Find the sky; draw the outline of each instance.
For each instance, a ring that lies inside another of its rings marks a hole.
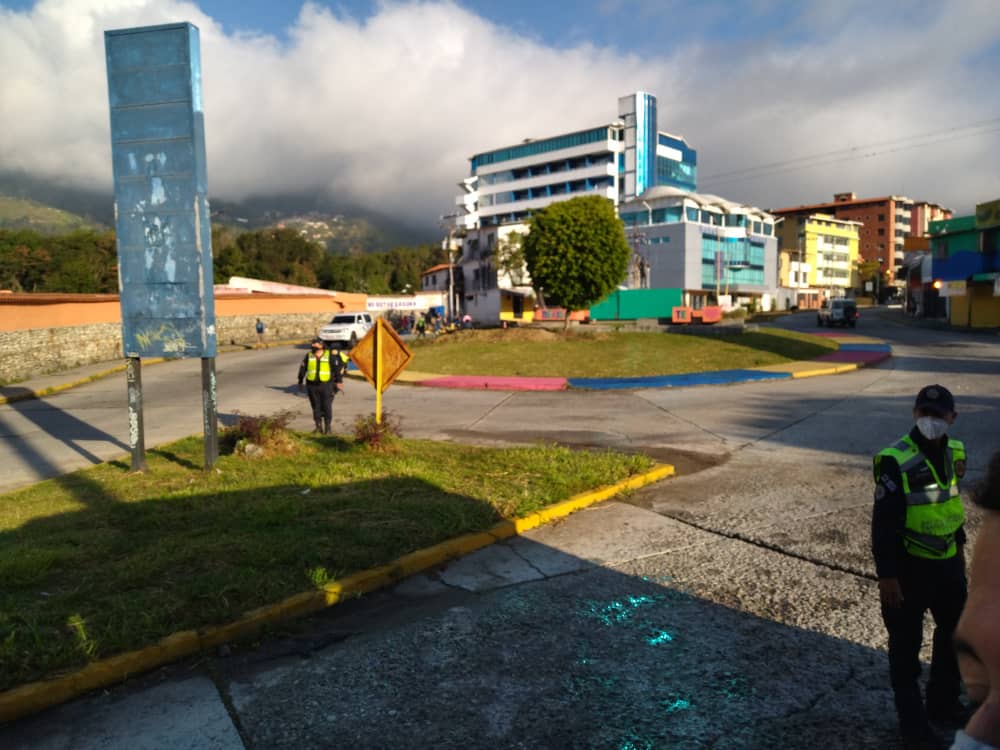
[[[976,203],[1000,198],[1000,17],[997,0],[591,0],[467,0],[414,2],[355,0],[300,3],[294,0],[0,0],[0,170],[22,170],[75,186],[111,189],[109,120],[103,30],[188,21],[200,28],[210,194],[227,200],[309,190],[424,226],[435,226],[454,206],[472,154],[616,120],[618,97],[640,89],[658,96],[659,129],[684,137],[698,152],[699,190],[768,209],[830,200],[835,192],[853,191],[860,196],[904,195],[970,213]]]

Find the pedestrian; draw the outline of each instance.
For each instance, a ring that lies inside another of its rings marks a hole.
[[[262,348],[264,341],[264,334],[266,329],[265,325],[260,318],[257,317],[255,326],[257,343],[256,346],[258,348]]]
[[[300,391],[305,386],[312,410],[316,433],[330,434],[332,418],[332,404],[335,393],[342,391],[342,380],[345,367],[345,355],[339,351],[333,352],[325,348],[323,341],[317,338],[312,341],[309,352],[304,357],[298,372],[298,383]]]
[[[416,325],[417,337],[421,339],[425,337],[426,329],[426,317],[422,315],[417,317]]]
[[[969,698],[978,707],[963,730],[957,733],[952,750],[1000,750],[1000,450],[991,457],[985,478],[975,491],[972,499],[986,512],[975,545],[970,570],[970,587],[968,600],[955,633],[955,641],[959,664]]]
[[[462,316],[462,325],[463,329],[471,329],[472,325],[472,317],[467,313]]]
[[[966,539],[959,483],[965,472],[966,454],[963,442],[948,437],[947,430],[957,417],[953,395],[941,385],[928,385],[919,391],[913,409],[914,427],[897,442],[879,452],[873,459],[875,486],[872,520],[872,548],[877,575],[882,617],[888,632],[889,673],[904,748],[938,748],[940,740],[929,722],[956,727],[963,724],[968,712],[959,700],[961,681],[952,638],[966,599],[967,589],[963,549]],[[926,701],[922,700],[919,684],[921,669],[920,655],[924,618],[929,609],[935,621],[931,667],[926,689]]]

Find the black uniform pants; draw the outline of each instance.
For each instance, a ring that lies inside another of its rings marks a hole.
[[[945,560],[925,560],[908,556],[901,567],[899,578],[904,598],[902,606],[897,608],[882,607],[882,616],[889,635],[888,650],[891,682],[901,729],[904,733],[920,731],[927,721],[919,685],[921,671],[920,654],[925,613],[929,610],[935,622],[931,665],[926,694],[926,703],[929,708],[949,708],[960,698],[961,682],[952,637],[966,600],[967,586],[963,561],[958,556]]]
[[[306,388],[313,415],[314,422],[318,425],[322,422],[326,425],[330,425],[332,418],[332,405],[334,394],[334,381],[306,381]]]

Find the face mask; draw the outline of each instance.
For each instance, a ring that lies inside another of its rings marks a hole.
[[[946,434],[949,425],[946,420],[935,417],[921,417],[917,419],[916,424],[919,430],[924,437],[929,440],[937,440]]]

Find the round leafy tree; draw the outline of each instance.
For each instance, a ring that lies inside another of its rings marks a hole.
[[[600,196],[581,196],[549,205],[532,216],[529,232],[523,241],[524,257],[533,285],[549,303],[563,306],[567,312],[567,326],[570,312],[587,308],[603,299],[619,285],[625,277],[630,251],[624,232],[624,225],[616,215],[612,202]]]

